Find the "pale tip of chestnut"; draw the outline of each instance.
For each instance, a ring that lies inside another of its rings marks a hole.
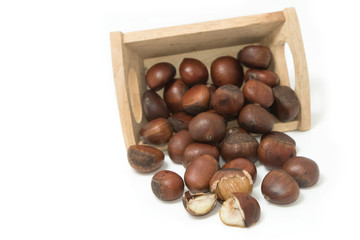
[[[198,193],[192,194],[188,191],[187,191],[183,194],[182,201],[185,208],[188,213],[194,216],[202,216],[207,214],[212,211],[215,207],[216,206],[217,198],[216,194],[208,193]]]

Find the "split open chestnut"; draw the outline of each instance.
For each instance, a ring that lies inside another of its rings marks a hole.
[[[189,192],[191,191],[186,191],[183,195],[182,200],[184,207],[188,213],[194,216],[202,216],[207,214],[212,211],[215,207],[217,202],[217,199],[216,194],[208,193],[195,193],[193,194]]]
[[[254,182],[255,182],[257,174],[257,170],[255,165],[252,162],[245,158],[236,158],[224,164],[221,169],[233,168],[236,169],[245,170],[250,174],[253,181]]]

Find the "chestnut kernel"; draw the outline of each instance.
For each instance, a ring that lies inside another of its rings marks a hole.
[[[273,104],[274,100],[273,92],[271,87],[260,81],[255,79],[249,79],[244,85],[242,90],[245,98],[248,102],[255,103],[259,104],[260,105],[265,108],[269,107]]]
[[[249,45],[240,50],[238,54],[238,59],[240,63],[249,68],[254,68],[267,69],[269,66],[272,56],[270,49],[268,47],[260,45]]]
[[[182,99],[182,106],[184,110],[188,113],[192,115],[196,115],[197,114],[205,111],[208,110],[210,102],[210,98],[211,98],[209,89],[206,85],[202,84],[198,84],[188,90],[184,95]]]
[[[297,182],[300,188],[302,188],[309,187],[314,185],[318,182],[319,176],[319,168],[315,161],[305,157],[293,157],[289,159],[283,164],[282,169],[283,170],[290,174]]]
[[[187,146],[193,142],[192,138],[187,130],[181,130],[172,136],[168,144],[168,154],[171,160],[176,163],[182,163],[183,157],[184,152]]]
[[[216,86],[220,86],[228,84],[237,85],[235,86],[241,87],[241,86],[243,82],[244,74],[242,65],[233,57],[229,56],[224,56],[216,59],[212,62],[211,67],[211,77],[213,82]]]
[[[259,221],[261,212],[260,206],[257,200],[248,194],[246,193],[235,193],[224,202],[219,212],[220,219],[225,225],[232,226],[244,228],[249,227],[253,225]]]
[[[160,199],[161,200],[169,201],[177,199],[182,196],[184,189],[184,183],[182,178],[177,173],[167,170],[162,170],[155,174],[152,179],[151,184],[152,190],[156,197]]]
[[[182,79],[187,85],[192,86],[198,84],[204,84],[207,82],[208,78],[208,71],[206,67],[200,60],[192,58],[184,58],[180,65],[179,71]]]
[[[163,152],[156,148],[150,146],[142,145],[133,145],[128,148],[127,157],[128,155],[128,161],[131,167],[137,171],[142,173],[146,173],[154,171],[162,166],[164,161],[164,156]]]
[[[255,137],[251,135],[242,133],[234,133],[227,136],[222,144],[220,153],[224,161],[227,162],[236,158],[245,158],[249,159],[253,163],[257,161],[257,156],[258,146],[259,144]]]
[[[230,84],[226,84],[219,87],[214,93],[212,97],[212,105],[216,112],[225,117],[225,118],[234,117],[238,115],[244,103],[244,96],[239,87]]]
[[[236,169],[245,170],[250,174],[253,181],[254,182],[255,182],[257,174],[257,170],[255,165],[252,162],[245,158],[236,158],[224,164],[221,169],[225,169],[232,168]]]
[[[187,130],[190,122],[193,117],[184,112],[179,112],[172,114],[168,119],[168,121],[172,128],[174,132],[177,132],[181,130]]]
[[[216,194],[208,193],[197,193],[191,194],[190,191],[187,191],[183,194],[182,201],[185,208],[188,213],[194,216],[202,216],[207,214],[213,210],[215,208],[217,200]]]
[[[199,157],[198,157],[190,163],[186,169],[184,176],[185,183],[187,187],[190,191],[194,193],[203,192],[209,192],[209,183],[211,178],[215,172],[219,169],[219,165],[217,160],[213,157],[209,155],[204,155]]]
[[[291,121],[295,119],[299,113],[300,109],[300,103],[298,98],[296,94],[290,87],[284,86],[278,86],[274,88],[273,89],[274,99],[273,110],[274,114],[279,120],[283,122],[287,122]]]
[[[161,62],[154,65],[148,69],[145,75],[145,79],[148,86],[155,91],[157,91],[164,87],[175,75],[176,73],[176,68],[170,63],[165,62]]]
[[[274,87],[278,85],[279,83],[279,76],[274,72],[268,70],[254,69],[248,69],[245,74],[245,81],[247,81],[250,79],[256,79],[266,84],[271,87]]]
[[[298,199],[300,192],[299,187],[297,183],[291,176],[291,175],[284,171],[279,169],[274,169],[269,172],[264,178],[261,187],[261,191],[267,201],[277,204],[289,204],[296,201]]]
[[[173,132],[171,127],[166,118],[158,118],[156,119],[151,121],[147,123],[141,128],[139,133],[140,135],[141,140],[146,144],[150,144],[159,145],[164,144],[168,142],[172,136]]]
[[[209,155],[213,157],[218,161],[219,159],[219,152],[218,148],[212,145],[205,144],[201,143],[190,143],[185,149],[183,154],[183,158],[182,163],[185,168],[195,159],[200,156],[205,155]]]
[[[263,134],[268,132],[271,131],[274,125],[274,120],[273,116],[262,107],[256,104],[248,104],[243,107],[238,116],[239,126],[243,128],[247,131],[253,133]]]
[[[152,90],[149,90],[145,91],[142,97],[142,107],[145,117],[147,121],[151,121],[157,118],[168,118],[170,115],[170,113],[165,102],[157,93]]]
[[[185,110],[184,109],[182,105],[182,100],[183,96],[187,90],[188,88],[185,84],[181,79],[176,79],[174,80],[169,82],[165,87],[163,94],[164,100],[166,102],[168,109],[173,113],[182,112]]]

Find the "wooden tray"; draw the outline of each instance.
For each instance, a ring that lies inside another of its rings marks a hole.
[[[200,60],[210,69],[211,62],[219,56],[229,55],[235,57],[240,49],[249,44],[262,44],[268,46],[272,51],[273,59],[269,69],[274,71],[280,76],[280,85],[290,86],[288,72],[285,57],[284,44],[287,43],[292,53],[295,71],[295,91],[301,103],[301,110],[296,120],[286,123],[276,122],[273,129],[277,131],[308,130],[311,125],[309,83],[307,65],[299,22],[294,8],[287,8],[282,11],[242,17],[157,29],[125,33],[119,32],[110,32],[113,70],[118,104],[125,143],[127,148],[131,145],[139,143],[139,130],[146,122],[141,107],[141,95],[147,88],[144,76],[147,69],[155,63],[164,61],[172,63],[178,70],[180,63],[184,57],[192,57]],[[168,146],[163,146],[159,149],[166,150]],[[158,93],[162,96],[162,90]]]

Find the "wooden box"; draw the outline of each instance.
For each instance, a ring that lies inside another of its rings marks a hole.
[[[242,17],[157,29],[125,33],[115,32],[110,33],[113,69],[118,104],[125,143],[127,148],[131,145],[139,143],[139,130],[146,122],[141,107],[141,95],[147,88],[144,76],[147,69],[157,62],[170,62],[178,69],[183,57],[192,57],[200,60],[210,69],[211,62],[218,57],[228,55],[236,57],[239,50],[248,44],[260,44],[268,46],[272,51],[273,59],[269,69],[276,72],[280,78],[280,84],[290,86],[284,50],[285,43],[287,43],[292,53],[295,72],[295,91],[301,103],[301,110],[296,120],[286,123],[276,122],[273,130],[280,131],[305,130],[310,129],[310,101],[308,71],[300,28],[295,9],[289,8],[282,11]],[[159,147],[164,150],[166,146]],[[162,96],[162,90],[158,93]]]

